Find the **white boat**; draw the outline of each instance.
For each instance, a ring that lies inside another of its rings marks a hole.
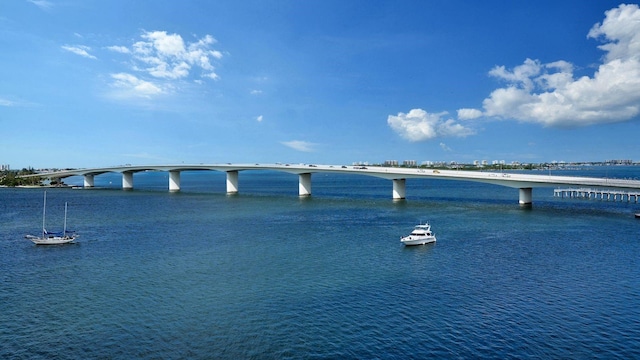
[[[431,230],[429,222],[424,224],[420,224],[415,226],[412,232],[408,236],[401,237],[400,241],[405,245],[422,245],[436,242],[435,234]]]
[[[65,208],[64,227],[62,233],[53,233],[49,232],[45,229],[46,207],[46,190],[44,196],[43,215],[43,219],[42,232],[41,236],[27,235],[24,237],[30,240],[37,245],[56,245],[69,243],[74,241],[77,236],[73,232],[66,229],[67,208],[67,204],[65,201]]]

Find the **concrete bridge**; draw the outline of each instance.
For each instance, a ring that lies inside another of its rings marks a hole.
[[[632,180],[585,177],[558,176],[535,174],[499,173],[493,172],[424,169],[420,168],[398,168],[394,167],[294,164],[229,164],[156,165],[136,166],[131,165],[99,168],[87,168],[40,173],[23,177],[39,176],[52,179],[74,176],[84,176],[84,187],[94,187],[94,176],[110,172],[122,173],[122,189],[132,189],[134,185],[134,173],[148,171],[164,171],[169,172],[169,182],[168,187],[170,191],[180,191],[180,172],[185,171],[215,171],[226,172],[226,185],[227,193],[232,194],[238,192],[239,172],[251,170],[267,170],[280,171],[299,175],[299,196],[311,196],[311,177],[313,173],[331,173],[354,174],[377,177],[391,180],[393,188],[392,195],[393,199],[404,199],[406,192],[406,179],[415,178],[427,178],[470,181],[487,183],[519,189],[519,204],[529,206],[532,202],[532,189],[538,187],[548,187],[571,186],[604,188],[611,189],[640,190],[640,180]]]

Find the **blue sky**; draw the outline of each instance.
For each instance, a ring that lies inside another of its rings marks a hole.
[[[507,162],[592,161],[640,158],[640,12],[638,5],[607,1],[277,1],[181,1],[7,0],[0,3],[0,163],[13,167],[90,167],[129,164],[259,162],[346,164],[358,161],[377,163],[387,160],[446,161],[503,160]]]

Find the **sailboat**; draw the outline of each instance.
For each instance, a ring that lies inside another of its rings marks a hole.
[[[45,190],[44,195],[43,215],[42,232],[41,236],[27,235],[24,237],[30,240],[37,245],[55,245],[69,243],[74,241],[77,236],[73,232],[66,229],[67,208],[67,204],[65,201],[65,208],[64,227],[62,233],[53,233],[49,232],[45,229],[46,207],[46,192]]]

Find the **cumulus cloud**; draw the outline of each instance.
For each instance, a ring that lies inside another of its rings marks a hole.
[[[91,47],[79,45],[75,46],[65,45],[61,47],[63,48],[62,49],[87,58],[93,59],[97,59],[96,57],[88,53]]]
[[[134,43],[130,49],[122,46],[111,46],[111,50],[124,53],[124,48],[132,54],[136,70],[143,71],[156,78],[171,79],[184,79],[196,68],[200,70],[200,77],[216,80],[219,78],[212,63],[224,57],[220,51],[212,50],[211,46],[217,42],[211,35],[206,35],[202,38],[190,43],[184,41],[180,34],[169,34],[165,31],[152,31],[141,34],[141,40]]]
[[[161,94],[163,91],[160,87],[151,82],[140,79],[133,75],[125,73],[111,74],[111,76],[114,80],[113,86],[118,90],[117,94],[113,94],[117,97],[135,97],[150,98],[155,95]]]
[[[398,113],[398,115],[389,115],[387,121],[389,126],[402,137],[412,142],[428,140],[438,137],[446,137],[450,136],[463,137],[473,134],[473,130],[462,125],[450,118],[446,119],[448,112],[434,113],[429,113],[421,109],[413,109],[407,113]]]
[[[313,152],[314,150],[315,144],[309,142],[297,140],[294,140],[290,141],[282,142],[280,143],[295,150],[303,152]]]
[[[465,120],[475,119],[481,117],[482,115],[482,111],[475,109],[470,109],[465,108],[457,110],[458,118],[458,119]]]
[[[605,19],[600,23],[596,23],[589,31],[587,37],[604,42],[598,48],[606,52],[602,62],[592,76],[574,77],[574,65],[563,60],[550,63],[542,63],[538,60],[526,59],[523,64],[510,69],[503,66],[497,66],[489,72],[490,75],[505,82],[507,86],[494,90],[483,102],[483,111],[476,109],[462,109],[457,112],[460,119],[472,119],[480,115],[542,124],[546,126],[583,126],[601,123],[622,122],[638,116],[640,112],[640,10],[638,5],[623,5],[605,12]]]
[[[105,48],[110,51],[125,55],[131,60],[125,63],[130,65],[128,71],[111,74],[113,92],[109,95],[113,98],[151,98],[157,95],[168,93],[172,89],[181,88],[173,83],[176,81],[190,79],[197,84],[201,84],[208,79],[213,80],[218,80],[219,76],[215,71],[214,63],[223,57],[223,53],[210,47],[217,42],[210,34],[191,42],[185,41],[180,34],[172,34],[165,31],[146,31],[141,34],[140,38],[128,46],[120,45],[113,45]]]

